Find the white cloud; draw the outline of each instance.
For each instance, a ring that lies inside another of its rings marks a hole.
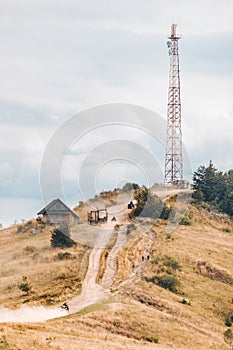
[[[38,171],[43,150],[54,130],[72,114],[95,105],[113,102],[130,103],[145,106],[166,117],[169,59],[166,47],[166,39],[169,32],[171,23],[176,22],[183,37],[180,42],[183,125],[184,142],[191,155],[194,167],[209,158],[222,167],[231,167],[230,151],[232,146],[232,61],[232,16],[233,4],[231,0],[179,1],[129,0],[116,2],[115,0],[83,1],[79,0],[57,1],[10,0],[1,3],[0,24],[0,63],[1,69],[0,92],[0,120],[1,124],[0,137],[1,180],[4,178],[4,191],[0,194],[7,196],[7,187],[11,193],[14,189],[16,195],[38,193]],[[68,180],[73,170],[70,162],[66,175]],[[144,136],[144,144],[151,144]],[[80,152],[86,152],[81,146]],[[15,173],[19,176],[16,182]],[[97,135],[93,140],[98,141]]]

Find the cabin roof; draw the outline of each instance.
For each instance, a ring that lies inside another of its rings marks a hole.
[[[67,214],[71,214],[79,219],[79,217],[64,203],[58,198],[53,200],[52,201],[37,213],[37,215],[52,214],[61,214],[65,215]],[[59,208],[56,208],[56,205],[59,204]]]

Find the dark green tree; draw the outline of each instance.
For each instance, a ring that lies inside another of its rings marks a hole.
[[[136,206],[132,211],[129,216],[131,218],[139,216],[144,217],[148,217],[154,219],[160,218],[159,217],[163,208],[163,204],[161,200],[156,195],[152,195],[149,191],[145,186],[141,186],[143,187],[139,187],[134,190],[134,199],[138,201],[137,202]]]
[[[194,198],[198,199],[199,201],[203,200],[207,202],[211,202],[215,200],[216,194],[217,176],[216,174],[217,170],[214,166],[211,160],[208,167],[202,166],[199,167],[195,173],[194,171],[193,180]]]
[[[123,186],[122,190],[123,192],[127,192],[133,190],[135,190],[139,188],[139,185],[135,183],[127,183]]]
[[[224,173],[216,169],[211,161],[210,162],[208,167],[200,166],[197,170],[193,175],[193,186],[194,192],[193,197],[196,201],[200,202],[204,201],[212,205],[217,209],[222,211],[232,216],[233,216],[233,171],[232,169]]]
[[[54,248],[67,248],[71,247],[76,244],[70,237],[68,225],[64,226],[59,227],[61,228],[55,228],[53,231],[51,239],[51,246]]]
[[[220,208],[225,212],[230,215],[233,216],[233,169],[230,170],[224,174],[225,180],[226,189],[220,204]]]

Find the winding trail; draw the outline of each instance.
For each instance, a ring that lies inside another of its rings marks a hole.
[[[118,255],[123,246],[125,245],[127,241],[127,237],[125,227],[121,227],[118,232],[118,234],[116,242],[114,246],[111,250],[107,258],[106,264],[106,268],[103,276],[101,285],[105,288],[109,288],[112,282],[117,271],[117,265]]]
[[[101,254],[108,244],[112,236],[114,224],[110,223],[105,225],[105,228],[101,230],[99,235],[89,257],[89,263],[87,272],[84,280],[82,286],[82,291],[80,295],[72,299],[69,303],[70,309],[70,313],[74,313],[82,309],[87,306],[98,302],[103,299],[107,298],[109,295],[109,290],[108,290],[96,283],[96,281],[99,269],[99,265]]]

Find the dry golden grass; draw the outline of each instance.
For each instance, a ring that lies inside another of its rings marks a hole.
[[[25,232],[17,233],[17,227],[1,231],[1,244],[0,267],[1,282],[0,287],[0,301],[3,306],[13,307],[26,302],[32,303],[53,304],[64,300],[80,293],[81,287],[81,283],[85,275],[88,264],[88,257],[91,250],[85,246],[79,245],[67,250],[63,249],[55,249],[50,247],[51,229],[47,228],[40,230],[35,234],[32,233],[36,225],[34,222]],[[32,287],[32,291],[28,296],[24,294],[19,290],[18,285],[22,280],[22,276],[26,276]],[[66,250],[70,254],[67,259],[63,260],[62,255]]]

